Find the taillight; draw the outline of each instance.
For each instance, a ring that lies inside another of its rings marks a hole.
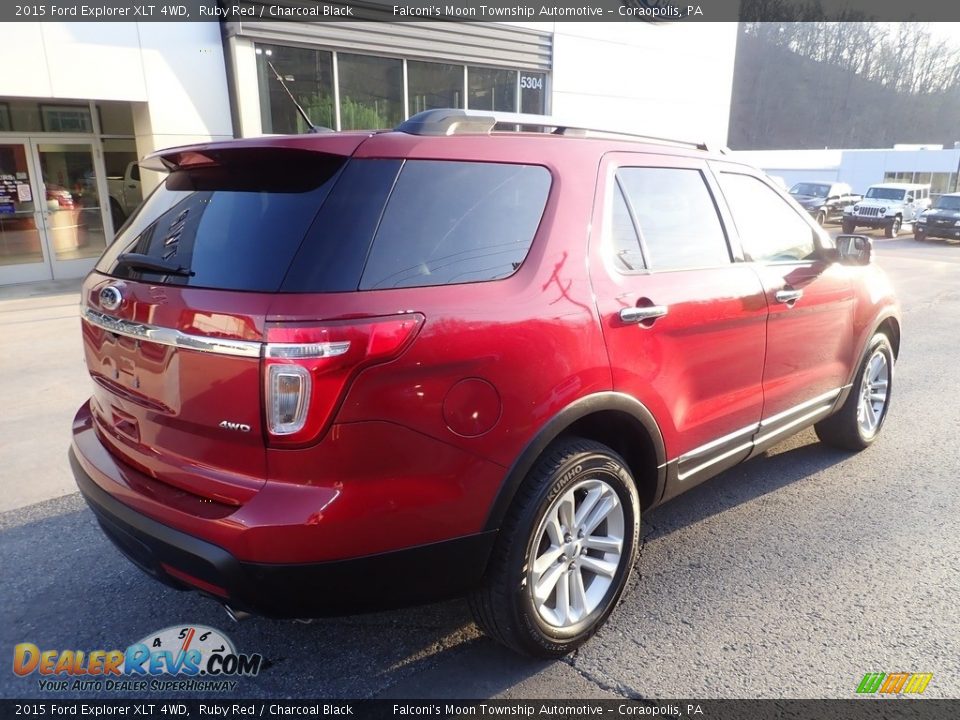
[[[327,428],[350,381],[363,368],[394,359],[413,341],[424,321],[424,316],[417,312],[403,315],[304,325],[275,324],[267,328],[267,344],[264,351],[264,381],[266,425],[271,446],[305,445],[318,439]]]

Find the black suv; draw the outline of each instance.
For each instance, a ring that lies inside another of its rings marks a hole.
[[[960,239],[960,192],[941,195],[934,207],[924,212],[918,219],[914,226],[914,239],[920,242],[928,238]]]

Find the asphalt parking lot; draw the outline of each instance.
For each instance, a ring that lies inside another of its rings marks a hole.
[[[881,441],[855,456],[820,446],[811,430],[783,443],[763,457],[727,472],[644,517],[642,551],[634,578],[618,610],[597,637],[572,657],[553,663],[519,659],[479,635],[463,602],[303,624],[254,618],[234,625],[213,601],[167,589],[141,574],[112,548],[73,489],[66,460],[70,418],[89,388],[81,360],[74,285],[8,291],[0,293],[0,400],[5,410],[0,419],[0,659],[7,668],[15,644],[28,641],[47,649],[120,649],[162,627],[202,623],[225,631],[241,651],[263,653],[269,664],[257,677],[242,680],[234,693],[242,697],[555,697],[850,697],[865,672],[933,672],[926,696],[960,698],[960,614],[957,596],[960,559],[960,403],[955,360],[960,329],[960,244],[884,238],[875,231],[877,259],[892,275],[904,307],[904,334],[891,411]],[[38,688],[36,677],[22,678],[0,669],[0,697],[52,697]]]

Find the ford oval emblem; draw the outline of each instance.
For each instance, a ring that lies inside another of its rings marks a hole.
[[[114,285],[108,285],[100,290],[99,295],[99,301],[102,308],[108,310],[113,311],[120,307],[123,299],[120,289]]]

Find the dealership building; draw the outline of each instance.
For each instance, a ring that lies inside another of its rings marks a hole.
[[[844,182],[858,193],[865,193],[869,185],[886,182],[918,183],[931,185],[931,196],[936,200],[941,194],[960,191],[960,142],[955,148],[945,148],[941,145],[898,145],[890,149],[853,149],[740,151],[735,154],[737,158],[762,169],[771,175],[781,178],[788,187],[798,182],[809,181]]]
[[[736,23],[653,24],[641,22],[464,23],[426,22],[345,22],[21,23],[0,25],[0,60],[8,70],[0,76],[0,284],[79,277],[90,269],[123,218],[160,177],[130,164],[155,149],[201,141],[304,131],[305,127],[279,81],[280,76],[316,124],[343,130],[393,126],[420,110],[442,107],[553,114],[573,123],[723,143],[726,139],[737,31]]]

